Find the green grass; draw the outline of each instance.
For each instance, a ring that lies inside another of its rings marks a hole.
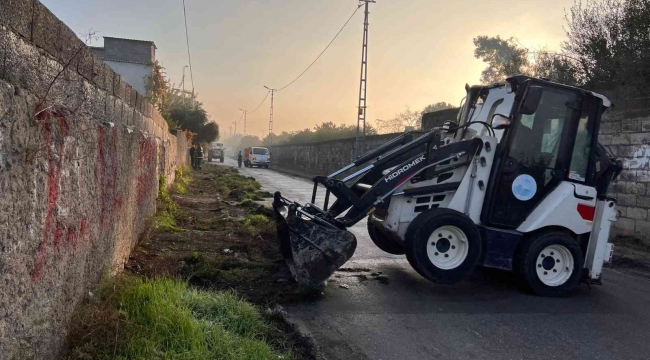
[[[187,188],[193,180],[187,167],[180,167],[175,170],[175,181],[174,185],[175,189],[179,194],[183,195],[187,193]]]
[[[266,200],[262,197],[257,194],[259,193],[247,193],[246,195],[248,199],[252,200],[253,201],[263,201]]]
[[[166,186],[166,178],[163,173],[159,179],[159,185],[158,200],[162,208],[155,214],[156,225],[159,230],[165,232],[179,232],[184,230],[177,226],[176,216],[179,215],[180,211],[175,203],[171,198],[169,194],[169,190]]]
[[[155,218],[157,227],[160,231],[165,232],[180,232],[184,231],[182,228],[178,227],[175,216],[167,210],[163,210],[156,213]]]
[[[190,288],[185,282],[161,278],[149,280],[126,276],[122,276],[103,286],[97,303],[86,305],[86,311],[107,314],[120,314],[116,322],[116,316],[93,316],[94,322],[85,322],[82,327],[73,330],[73,348],[68,359],[230,359],[271,359],[292,358],[290,353],[278,354],[266,343],[269,326],[256,307],[240,299],[232,292],[201,291]]]
[[[251,235],[256,236],[264,232],[273,232],[274,225],[271,220],[267,216],[258,214],[249,214],[246,219],[244,225],[247,230]]]
[[[239,174],[235,171],[230,171],[224,172],[215,180],[217,189],[223,198],[230,197],[233,192],[240,194],[239,196],[234,196],[238,200],[242,200],[246,198],[252,198],[256,196],[257,192],[261,189],[261,185],[252,177],[246,177]]]
[[[247,198],[237,204],[237,206],[243,207],[247,207],[252,205],[254,201],[249,198]]]

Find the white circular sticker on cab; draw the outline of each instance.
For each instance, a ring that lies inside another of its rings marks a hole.
[[[527,201],[531,199],[535,196],[537,189],[537,185],[533,177],[526,174],[522,174],[515,179],[512,184],[512,193],[518,200],[523,201]]]

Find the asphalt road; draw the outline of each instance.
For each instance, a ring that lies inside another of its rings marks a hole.
[[[350,229],[358,238],[358,250],[345,268],[357,270],[337,272],[331,279],[322,299],[286,308],[290,319],[312,335],[320,349],[328,359],[650,359],[650,280],[611,269],[606,269],[602,286],[581,286],[574,296],[557,299],[537,297],[521,291],[511,273],[480,268],[467,280],[452,286],[432,284],[413,271],[404,257],[385,254],[373,245],[367,234],[364,221]],[[254,177],[270,192],[279,190],[286,196],[301,202],[311,201],[312,182],[266,169],[242,168],[242,172]],[[362,275],[373,278],[370,273],[379,271],[388,276],[388,284],[363,279]],[[237,164],[228,159],[226,164]]]

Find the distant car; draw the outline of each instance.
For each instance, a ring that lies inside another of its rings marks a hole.
[[[222,163],[224,162],[224,158],[225,150],[223,143],[216,142],[212,142],[208,151],[208,162],[211,162],[213,158],[219,158],[220,162]]]
[[[271,163],[271,157],[270,153],[268,149],[264,147],[249,147],[244,150],[244,165],[247,167],[251,167],[256,166],[261,167],[268,168]]]

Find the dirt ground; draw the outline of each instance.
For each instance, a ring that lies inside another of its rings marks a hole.
[[[310,341],[299,336],[293,327],[278,319],[277,305],[318,298],[323,294],[318,290],[301,288],[296,285],[279,251],[271,210],[259,204],[260,200],[268,199],[272,194],[259,192],[259,185],[251,178],[245,178],[237,173],[236,169],[213,166],[204,166],[203,170],[191,173],[191,182],[181,191],[175,186],[170,192],[170,198],[177,205],[174,214],[176,230],[158,228],[141,241],[131,256],[125,270],[131,273],[148,277],[165,276],[179,277],[200,288],[220,290],[234,290],[245,299],[257,305],[277,321],[275,336],[289,342],[300,358],[316,358]]]

